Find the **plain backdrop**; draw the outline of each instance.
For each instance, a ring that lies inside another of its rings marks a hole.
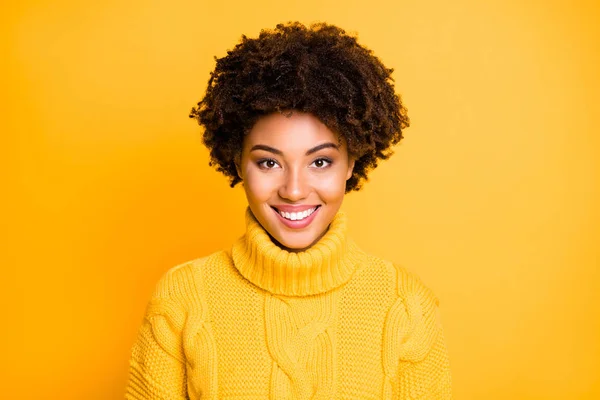
[[[600,5],[595,1],[438,0],[304,1],[107,1],[99,2],[30,0],[3,4],[0,20],[2,221],[0,298],[2,306],[0,393],[5,399],[123,399],[130,350],[155,283],[170,267],[230,246],[243,232],[245,201],[242,188],[229,189],[227,180],[208,166],[208,155],[201,143],[201,129],[187,114],[204,93],[215,56],[222,57],[245,35],[255,38],[261,30],[289,20],[334,23],[354,34],[393,71],[397,89],[408,109],[412,124],[392,158],[375,170],[363,191],[347,195],[344,207],[349,215],[351,236],[365,250],[398,263],[416,273],[439,296],[457,399],[600,399],[600,161],[600,101]]]

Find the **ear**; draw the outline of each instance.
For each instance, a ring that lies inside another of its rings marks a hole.
[[[355,163],[355,158],[353,157],[349,157],[348,164],[348,171],[346,176],[346,180],[350,179],[350,178],[352,175]]]
[[[243,180],[243,176],[242,176],[240,164],[241,164],[241,155],[239,154],[234,157],[234,162],[237,173],[239,178]]]

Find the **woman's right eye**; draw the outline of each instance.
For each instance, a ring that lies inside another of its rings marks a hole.
[[[263,159],[265,160],[261,160],[258,162],[258,166],[264,169],[273,169],[277,167],[278,165],[276,161],[272,159]]]

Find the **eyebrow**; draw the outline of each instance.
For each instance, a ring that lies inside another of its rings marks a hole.
[[[307,156],[312,154],[322,149],[327,148],[333,148],[339,151],[339,146],[331,142],[327,142],[316,146],[306,151],[305,155]],[[272,147],[266,145],[258,144],[253,146],[250,150],[250,152],[257,150],[262,150],[270,152],[281,156],[283,153],[282,151]]]

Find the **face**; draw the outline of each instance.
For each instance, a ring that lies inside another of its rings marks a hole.
[[[242,154],[236,163],[238,174],[242,179],[250,209],[260,224],[281,247],[290,251],[301,251],[316,243],[325,233],[341,205],[344,197],[346,180],[351,177],[354,163],[349,157],[345,141],[340,139],[319,120],[311,114],[294,111],[290,117],[277,112],[261,118],[244,139]]]

